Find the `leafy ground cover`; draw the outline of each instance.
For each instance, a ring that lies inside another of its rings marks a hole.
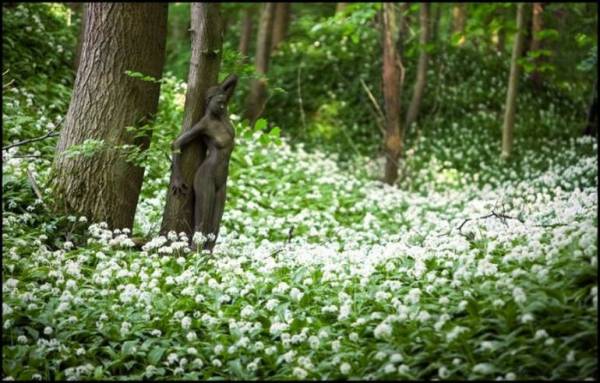
[[[191,253],[180,235],[157,236],[171,166],[164,156],[181,123],[185,85],[167,75],[163,80],[160,106],[150,150],[142,158],[148,166],[133,231],[149,240],[142,251],[132,249],[129,230],[111,230],[84,217],[52,216],[45,206],[51,204],[49,182],[55,138],[17,147],[3,153],[3,188],[2,345],[4,379],[195,379],[199,378],[292,379],[456,379],[597,378],[597,140],[577,137],[579,113],[566,114],[569,104],[551,90],[544,96],[556,105],[526,95],[520,104],[514,158],[509,164],[499,161],[499,118],[489,103],[501,96],[500,72],[490,72],[491,65],[474,73],[470,83],[457,83],[441,92],[438,110],[410,135],[399,188],[379,183],[383,162],[355,153],[350,156],[299,144],[279,135],[279,128],[268,130],[264,121],[251,130],[233,116],[237,134],[231,165],[227,205],[215,254]],[[59,123],[67,105],[64,96],[72,81],[66,71],[58,76],[60,93],[46,93],[33,78],[3,92],[4,145],[40,135]],[[38,199],[30,187],[31,178],[37,181],[44,200]]]
[[[562,146],[562,155],[545,170],[529,169],[529,177],[513,181],[482,172],[481,179],[498,179],[497,184],[463,186],[459,172],[432,168],[426,179],[438,187],[413,191],[391,188],[368,176],[377,165],[362,159],[342,170],[330,154],[306,152],[238,125],[239,138],[232,165],[229,199],[219,244],[214,254],[190,253],[180,236],[155,237],[142,252],[131,250],[127,231],[108,231],[100,224],[87,225],[84,218],[66,217],[75,238],[55,248],[46,240],[56,236],[34,202],[28,213],[4,211],[3,322],[4,374],[16,378],[106,378],[110,377],[253,378],[524,378],[593,377],[597,370],[596,161],[591,155],[598,145],[589,139],[573,139]],[[167,172],[152,197],[143,199],[138,212],[141,230],[156,223],[162,209]],[[464,219],[485,216],[492,211],[522,220],[491,218],[470,221],[458,229]],[[17,172],[16,158],[5,165],[5,173]]]

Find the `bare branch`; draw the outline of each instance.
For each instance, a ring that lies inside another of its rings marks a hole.
[[[19,146],[47,139],[47,138],[52,137],[59,135],[59,132],[55,132],[56,129],[63,123],[64,119],[64,116],[59,123],[56,126],[43,136],[37,137],[38,138],[29,139],[14,143],[3,147],[2,150],[7,150],[13,147]]]
[[[376,121],[378,122],[377,124],[382,134],[385,135],[385,131],[382,125],[381,121],[385,121],[385,117],[377,102],[375,98],[363,80],[364,79],[360,79],[361,84],[366,92],[370,100],[374,106],[378,114],[380,120]]]

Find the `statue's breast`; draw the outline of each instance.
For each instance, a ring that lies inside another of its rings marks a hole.
[[[212,144],[219,148],[232,147],[234,140],[234,131],[232,125],[227,121],[221,121],[217,122],[213,122],[210,126],[208,130],[207,135]]]

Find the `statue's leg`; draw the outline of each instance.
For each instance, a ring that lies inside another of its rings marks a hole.
[[[215,184],[211,169],[207,164],[203,164],[198,170],[195,176],[194,183],[195,202],[194,207],[194,232],[201,232],[206,236],[210,231],[214,206],[215,190]]]
[[[221,219],[224,211],[224,207],[226,198],[226,185],[224,184],[215,192],[215,201],[211,223],[211,230],[215,235],[214,241],[206,241],[205,249],[212,251],[216,243],[219,231]]]

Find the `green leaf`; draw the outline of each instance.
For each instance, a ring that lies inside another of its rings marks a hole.
[[[103,375],[103,370],[102,366],[97,366],[94,371],[93,377],[95,378],[93,379],[102,379]]]
[[[124,343],[122,347],[122,353],[125,355],[130,355],[134,353],[135,351],[135,346],[136,346],[138,342],[137,340],[132,340],[134,341],[130,341],[124,342]]]
[[[244,372],[242,368],[241,363],[239,359],[235,359],[235,360],[228,362],[228,367],[229,365],[230,370],[236,377],[241,378],[245,377],[246,374]]]
[[[261,118],[257,120],[255,124],[255,130],[262,130],[266,128],[267,126],[267,120],[263,118]]]
[[[161,359],[166,349],[162,347],[156,347],[152,349],[148,355],[148,359],[149,363],[156,366]]]

